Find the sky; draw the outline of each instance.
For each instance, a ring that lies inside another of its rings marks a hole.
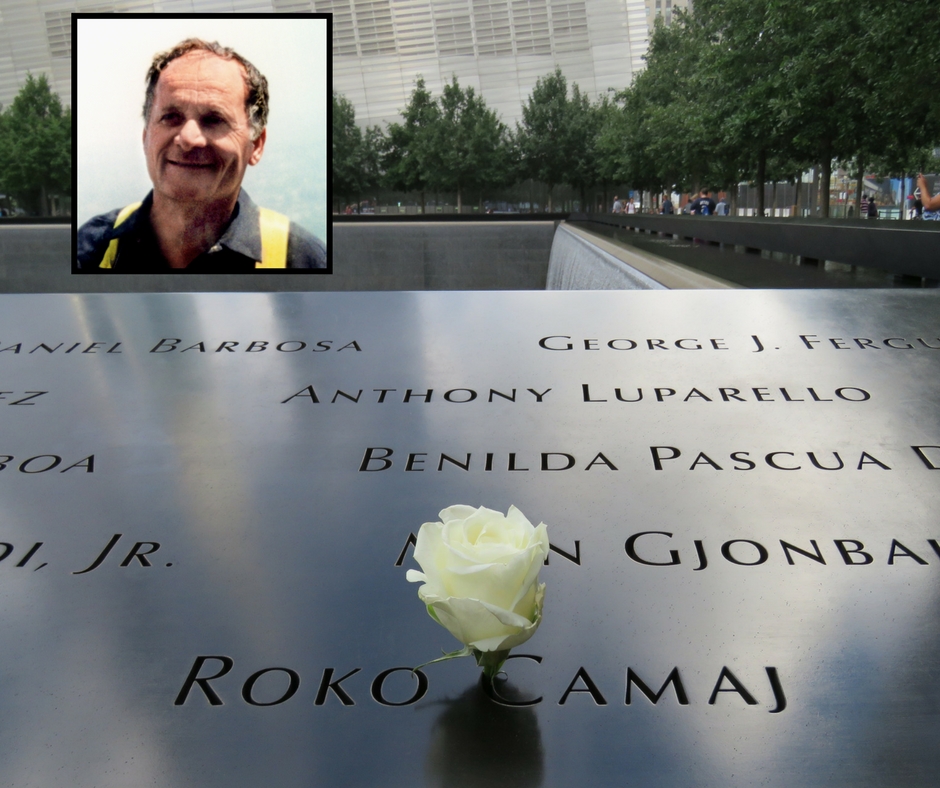
[[[277,16],[245,18],[163,18],[157,17],[135,18],[122,15],[99,19],[80,19],[74,48],[77,72],[74,111],[77,131],[77,215],[79,226],[93,216],[141,200],[151,188],[142,147],[142,110],[146,73],[154,54],[171,48],[186,37],[200,37],[233,48],[256,66],[269,81],[270,110],[266,145],[262,160],[247,171],[242,185],[256,203],[285,214],[324,240],[330,206],[327,201],[327,105],[328,97],[326,20]]]

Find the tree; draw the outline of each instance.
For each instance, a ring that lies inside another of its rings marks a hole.
[[[700,185],[722,185],[736,178],[735,156],[729,156],[722,135],[722,119],[716,111],[720,89],[706,57],[710,42],[703,28],[694,17],[680,12],[671,25],[664,25],[661,19],[656,20],[647,55],[647,67],[637,75],[629,89],[618,94],[617,101],[622,106],[623,118],[616,123],[618,133],[622,135],[619,172],[619,179],[638,187],[653,190],[675,187],[696,191]]]
[[[456,192],[458,213],[462,206],[462,196],[466,188],[483,188],[500,185],[506,181],[509,170],[509,151],[506,126],[499,120],[495,112],[487,108],[484,99],[476,94],[473,88],[461,89],[455,76],[451,83],[444,86],[443,93],[438,102],[439,112],[433,135],[433,152],[429,155],[437,164],[429,179],[436,189]]]
[[[577,83],[572,83],[572,96],[567,105],[567,135],[570,142],[568,165],[566,169],[565,181],[579,190],[581,211],[587,210],[586,189],[596,183],[600,177],[598,145],[604,109],[601,104],[592,105],[587,94],[582,94]]]
[[[778,8],[775,0],[756,0],[752,4],[739,0],[728,0],[727,6],[716,0],[704,0],[695,8],[695,19],[707,44],[703,50],[702,69],[714,80],[713,103],[714,116],[722,131],[719,143],[737,177],[753,179],[758,184],[757,215],[764,216],[764,185],[770,168],[775,170],[774,156],[788,157],[792,148],[793,130],[784,128],[782,121],[789,112],[780,105],[788,96],[787,44],[794,31],[775,16],[778,10],[784,14],[788,9]],[[795,11],[802,13],[805,9],[801,6]]]
[[[363,136],[355,121],[355,110],[351,102],[333,90],[332,99],[332,190],[335,199],[342,197],[344,202],[349,203],[351,198],[358,196],[362,188],[363,170]]]
[[[865,40],[864,57],[878,69],[874,88],[865,98],[866,114],[874,123],[866,132],[864,149],[856,159],[859,171],[866,161],[883,173],[910,174],[921,172],[936,172],[937,162],[931,153],[940,141],[940,71],[922,60],[922,41],[940,36],[940,18],[933,3],[928,1],[884,0],[878,4],[866,4],[862,12],[862,24],[869,34]],[[859,176],[859,200],[862,182]],[[903,218],[905,211],[899,211],[899,218]]]
[[[36,78],[29,74],[26,83],[12,103],[3,114],[3,121],[0,127],[0,179],[4,188],[32,213],[47,216],[50,212],[50,199],[53,194],[67,193],[71,190],[72,130],[71,109],[63,110],[59,97],[51,91],[45,74]]]
[[[421,192],[422,209],[426,204],[425,193],[432,185],[434,174],[440,165],[436,155],[435,134],[441,111],[426,86],[423,78],[419,76],[408,104],[402,114],[404,123],[389,124],[384,142],[381,162],[384,173],[384,181],[388,188],[408,192]]]
[[[523,118],[521,124],[517,122],[516,143],[524,175],[543,182],[547,185],[549,193],[548,211],[552,211],[552,191],[555,185],[564,182],[572,152],[569,143],[569,115],[567,103],[567,82],[559,67],[554,73],[538,80],[526,103],[522,107]]]
[[[381,129],[376,125],[367,128],[363,137],[361,163],[361,176],[360,185],[362,192],[379,186],[384,176],[382,168],[382,153],[385,148],[385,137]]]
[[[603,196],[605,211],[609,205],[608,188],[613,183],[626,181],[623,175],[624,141],[627,137],[627,118],[623,109],[619,104],[620,96],[615,97],[601,96],[595,107],[597,122],[597,135],[595,139],[595,164],[597,179],[603,187]]]
[[[938,138],[937,126],[929,122],[940,114],[940,72],[923,64],[919,43],[940,33],[935,4],[927,0],[816,0],[810,3],[794,3],[781,0],[697,0],[694,13],[710,40],[706,72],[713,73],[723,89],[715,93],[726,134],[725,144],[746,152],[761,184],[769,171],[791,172],[794,166],[818,165],[822,172],[821,215],[828,216],[829,183],[833,161],[854,159],[858,165],[890,153],[899,163],[914,150]]]

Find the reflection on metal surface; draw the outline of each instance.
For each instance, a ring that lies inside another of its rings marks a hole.
[[[471,686],[455,699],[440,701],[445,710],[434,720],[426,763],[427,785],[446,787],[462,785],[495,788],[537,788],[543,784],[544,755],[537,714],[530,708],[513,708],[493,702],[484,690],[482,676],[480,681]],[[498,680],[502,698],[511,702],[525,702],[526,696],[520,689]]]
[[[74,296],[5,296],[0,301],[0,737],[0,784],[257,786],[494,784],[505,774],[526,785],[869,786],[934,786],[940,767],[940,616],[940,325],[940,300],[930,292],[724,292],[295,294]],[[452,502],[506,509],[512,504],[552,527],[543,623],[497,689],[503,704],[481,692],[473,663],[429,666],[424,687],[406,669],[455,644],[413,599],[411,531]],[[494,755],[491,735],[511,745]]]

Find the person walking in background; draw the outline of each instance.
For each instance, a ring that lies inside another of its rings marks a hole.
[[[867,218],[874,219],[878,218],[878,210],[876,201],[874,196],[868,201]]]
[[[861,201],[860,206],[859,216],[865,218],[868,216],[868,211],[869,199],[867,194],[863,194]]]
[[[689,213],[693,215],[705,216],[714,215],[716,208],[716,204],[710,196],[709,188],[703,188],[700,192],[699,196],[692,202],[689,208]]]
[[[635,214],[637,211],[637,207],[632,196],[630,196],[626,208],[626,214]]]
[[[729,209],[724,197],[721,197],[718,202],[716,206],[716,215],[723,216],[727,216],[729,213]]]
[[[612,212],[616,214],[623,213],[623,205],[620,200],[618,196],[615,195],[612,210]]]
[[[918,181],[919,197],[923,207],[922,216],[923,220],[940,220],[940,193],[932,197],[924,175],[921,173],[918,177]]]
[[[660,213],[666,215],[670,215],[674,214],[674,207],[669,195],[667,193],[663,198],[661,205]]]

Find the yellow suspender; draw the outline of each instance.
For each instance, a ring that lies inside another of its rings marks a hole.
[[[117,254],[118,246],[118,239],[116,238],[111,240],[107,248],[99,267],[101,268],[110,269]],[[141,203],[139,202],[127,206],[120,211],[112,227],[116,228],[120,225],[140,207]]]
[[[262,257],[261,261],[256,263],[255,267],[266,269],[286,267],[290,220],[287,216],[262,207],[259,211]],[[112,268],[118,249],[118,239],[114,238],[109,243],[99,267],[106,269]],[[117,228],[140,207],[141,202],[126,206],[120,211],[112,227]]]
[[[259,206],[261,242],[262,248],[262,260],[256,263],[256,269],[286,268],[290,220],[287,216]]]

